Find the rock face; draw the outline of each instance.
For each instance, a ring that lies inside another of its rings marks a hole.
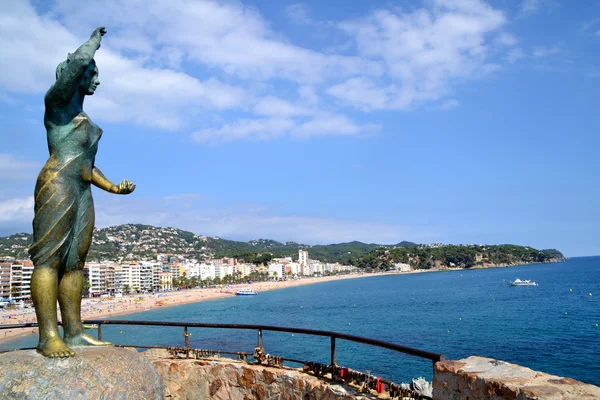
[[[46,400],[73,399],[128,399],[164,399],[164,386],[163,379],[149,362],[136,351],[108,346],[100,347],[74,347],[75,357],[63,359],[52,359],[41,356],[34,350],[8,352],[0,355],[0,399],[42,399]]]
[[[435,364],[433,384],[433,397],[437,400],[471,399],[484,400],[584,400],[600,399],[600,387],[580,382],[573,379],[554,376],[517,365],[488,358],[473,356],[465,359],[454,361],[442,361]]]
[[[226,359],[214,360],[202,359],[204,360],[163,358],[164,355],[154,354],[145,352],[164,379],[167,399],[203,399],[226,400],[272,399],[293,400],[343,400],[376,399],[372,394],[360,393],[354,388],[330,382],[296,370],[253,365]]]

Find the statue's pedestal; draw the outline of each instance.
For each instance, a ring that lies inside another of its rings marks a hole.
[[[0,355],[0,399],[112,399],[142,399],[147,400],[164,399],[164,384],[163,379],[152,365],[135,350],[104,346],[99,347],[74,347],[75,357],[60,359],[54,359],[43,357],[34,350],[8,352]]]

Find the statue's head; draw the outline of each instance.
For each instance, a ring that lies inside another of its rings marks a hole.
[[[84,73],[80,80],[79,91],[84,95],[93,95],[97,87],[100,83],[98,77],[99,72],[95,62],[96,61],[92,59],[90,63],[88,64]],[[57,80],[67,65],[70,61],[72,54],[69,54],[67,60],[63,61],[57,66],[56,73],[56,78]]]

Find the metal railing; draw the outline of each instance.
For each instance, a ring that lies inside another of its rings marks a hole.
[[[126,345],[114,344],[119,347],[132,347],[149,349],[154,348],[170,349],[173,354],[177,352],[184,354],[186,358],[190,358],[190,353],[196,357],[213,354],[224,354],[237,355],[239,359],[245,360],[250,355],[259,363],[265,362],[263,348],[263,331],[293,333],[325,337],[330,337],[330,365],[323,365],[306,361],[280,357],[273,357],[275,366],[281,365],[281,361],[303,364],[306,370],[308,366],[320,365],[325,369],[319,367],[319,371],[331,372],[333,378],[335,374],[340,372],[336,357],[337,339],[344,340],[378,347],[430,360],[434,364],[445,359],[444,355],[375,339],[338,332],[290,327],[286,327],[267,325],[243,324],[197,323],[189,322],[145,321],[113,320],[83,320],[84,325],[97,325],[97,338],[102,341],[102,325],[127,325],[173,327],[179,327],[183,328],[184,347],[168,346]],[[190,347],[188,328],[236,329],[241,330],[253,330],[257,332],[257,347],[253,353],[221,350],[198,350]],[[29,323],[25,324],[0,325],[0,330],[22,328],[37,327],[38,323]],[[380,379],[379,380],[389,386],[386,390],[393,388],[394,383]],[[16,350],[24,350],[33,348],[13,349]],[[270,366],[272,361],[267,360]],[[320,372],[315,375],[322,375]],[[11,350],[2,350],[6,352]]]

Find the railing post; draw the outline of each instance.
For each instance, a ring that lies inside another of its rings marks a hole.
[[[445,355],[442,354],[440,355],[438,360],[433,360],[432,363],[432,365],[435,373],[435,364],[440,361],[445,361]]]
[[[98,325],[98,340],[101,341],[102,339],[102,325],[100,322]]]
[[[336,341],[334,336],[331,336],[331,364],[332,366],[336,366]]]
[[[262,333],[262,329],[258,329],[258,348],[263,348],[263,342]]]
[[[184,326],[184,336],[186,352],[186,359],[189,359],[189,342],[188,327],[186,326]]]

